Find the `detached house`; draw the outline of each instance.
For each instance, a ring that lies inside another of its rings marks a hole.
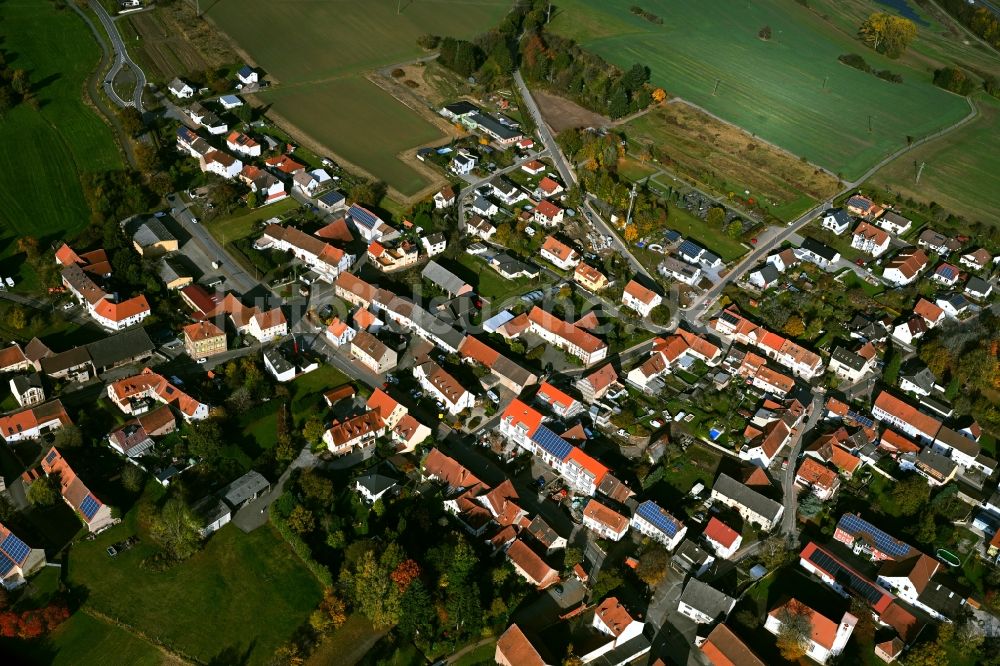
[[[712,624],[719,620],[724,620],[735,606],[736,600],[696,578],[690,578],[685,585],[678,602],[678,612],[687,617],[698,624]]]
[[[726,559],[731,558],[738,550],[742,542],[742,536],[735,530],[713,516],[709,521],[703,534],[703,538],[714,551],[719,558]]]
[[[564,210],[547,200],[541,200],[534,209],[533,217],[534,221],[544,227],[550,228],[559,225],[563,220],[564,214]]]
[[[186,421],[203,420],[209,416],[209,406],[196,400],[170,382],[161,375],[146,367],[140,374],[116,381],[108,385],[107,393],[112,402],[125,414],[135,416],[151,411],[155,403],[166,404],[176,409]]]
[[[546,176],[539,181],[534,193],[536,197],[542,199],[556,196],[564,191],[564,187],[553,179]]]
[[[59,476],[60,492],[65,502],[76,511],[87,527],[90,533],[97,533],[118,522],[112,517],[111,508],[99,500],[88,488],[72,469],[56,448],[52,447],[42,459],[41,466],[44,473],[48,476],[55,474]]]
[[[954,286],[961,274],[960,269],[948,263],[942,262],[935,270],[931,277],[931,279],[939,284],[949,287]]]
[[[578,252],[564,243],[549,235],[545,239],[540,251],[540,255],[551,263],[562,270],[567,271],[573,268],[579,264],[581,258]]]
[[[477,158],[471,154],[460,152],[450,161],[449,170],[458,175],[468,175],[476,168]]]
[[[834,249],[812,238],[807,237],[803,241],[800,248],[795,251],[796,256],[804,261],[808,261],[815,264],[825,270],[829,268],[840,260],[840,253]]]
[[[918,236],[918,246],[941,256],[942,258],[957,250],[961,247],[960,243],[954,239],[948,237],[932,229],[926,229]]]
[[[623,292],[622,300],[622,304],[634,310],[644,317],[648,317],[653,309],[662,303],[662,297],[658,294],[640,284],[632,279],[626,286]]]
[[[239,180],[248,186],[253,192],[257,193],[259,205],[267,205],[284,199],[288,196],[285,183],[269,172],[252,165],[245,165],[239,175]]]
[[[836,235],[840,235],[844,233],[849,229],[852,219],[849,213],[840,207],[836,209],[829,209],[825,212],[821,222],[821,226]]]
[[[387,224],[376,215],[360,205],[354,204],[349,208],[345,217],[354,227],[366,242],[383,240],[387,241],[397,238],[399,234],[394,228]]]
[[[194,88],[180,79],[181,78],[174,78],[168,85],[168,90],[173,96],[179,99],[188,99],[193,97],[195,92]]]
[[[874,257],[879,257],[889,248],[890,240],[889,234],[883,230],[866,222],[861,222],[854,230],[851,244],[852,248],[858,249]]]
[[[844,347],[838,346],[833,351],[828,368],[838,377],[852,383],[856,383],[863,377],[873,371],[878,357],[874,346],[868,343],[856,351],[852,351]]]
[[[684,537],[687,532],[687,527],[650,499],[641,503],[636,509],[630,524],[633,529],[661,544],[669,551],[673,551]]]
[[[474,406],[475,396],[464,388],[458,381],[433,361],[429,360],[413,368],[413,374],[423,389],[443,404],[448,413],[455,415]]]
[[[975,271],[980,271],[988,268],[994,259],[989,252],[982,248],[976,250],[962,255],[959,261],[961,264]]]
[[[928,263],[928,257],[921,249],[909,248],[903,250],[885,264],[885,268],[883,272],[883,279],[898,286],[908,285],[915,280]]]
[[[885,210],[880,206],[876,204],[870,199],[860,194],[855,194],[848,198],[845,204],[848,212],[856,216],[865,218],[870,220],[876,218]]]
[[[496,232],[496,227],[479,215],[473,215],[466,218],[464,225],[464,232],[469,235],[479,238],[486,241],[490,240]]]
[[[875,221],[876,225],[882,229],[890,233],[898,236],[906,233],[912,227],[912,221],[892,211],[887,211]]]
[[[212,173],[229,180],[236,178],[241,172],[244,165],[240,160],[229,154],[219,150],[213,150],[200,157],[200,162],[202,172]]]
[[[444,209],[454,205],[456,201],[456,195],[454,189],[450,186],[446,186],[434,194],[433,200],[436,209]]]
[[[248,65],[245,65],[238,70],[237,75],[238,80],[244,85],[249,85],[258,83],[259,79],[256,71]]]
[[[616,511],[592,498],[585,506],[583,512],[583,525],[603,538],[618,542],[629,529],[630,520]]]
[[[227,340],[225,332],[210,321],[205,320],[191,324],[183,328],[184,345],[187,353],[192,359],[199,359],[205,357],[210,357],[227,351]]]
[[[7,590],[12,590],[24,584],[28,577],[45,566],[46,562],[44,549],[30,547],[8,528],[0,522],[0,583]]]
[[[598,270],[585,263],[581,263],[576,266],[573,278],[579,284],[588,290],[594,292],[600,291],[606,287],[608,283],[607,277]]]
[[[806,655],[820,664],[826,664],[829,659],[842,653],[857,623],[857,618],[849,613],[845,613],[839,622],[832,620],[799,601],[793,598],[784,604],[773,609],[769,612],[764,628],[775,636],[779,635],[785,623],[793,622],[795,618],[804,618],[811,630],[807,639]]]

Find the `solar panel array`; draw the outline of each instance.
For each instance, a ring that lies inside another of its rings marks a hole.
[[[4,576],[8,573],[13,569],[15,563],[11,560],[4,556],[0,556],[0,576]]]
[[[671,537],[675,536],[681,526],[677,521],[654,502],[647,500],[638,506],[637,510],[637,514],[658,529]]]
[[[92,519],[100,507],[100,503],[94,498],[92,494],[88,494],[84,499],[80,506],[80,510],[88,520]]]
[[[877,605],[887,593],[881,588],[844,567],[836,560],[823,551],[817,549],[807,558],[832,576],[837,582],[842,584],[846,582],[849,589],[863,598],[872,606]]]
[[[892,557],[902,558],[910,554],[912,547],[900,541],[854,514],[846,513],[841,517],[837,527],[853,535],[866,534],[872,538],[876,549]]]
[[[953,279],[957,275],[956,271],[952,266],[948,265],[943,265],[937,270],[937,274],[946,279]]]
[[[375,216],[366,210],[353,204],[348,211],[348,215],[352,218],[355,223],[360,224],[368,228],[373,228],[379,220]]]
[[[677,250],[682,254],[691,257],[697,257],[705,250],[702,247],[690,240],[684,240]]]
[[[0,546],[0,550],[7,554],[15,563],[22,563],[30,551],[29,547],[11,532],[6,538]]]
[[[47,455],[46,460],[46,464],[51,464],[56,457],[58,456],[58,452],[54,449]]]
[[[536,444],[559,460],[563,460],[569,455],[573,448],[570,444],[545,426],[540,426],[532,437],[532,439]]]
[[[874,426],[874,420],[855,411],[852,410],[848,412],[847,416],[849,420],[853,420],[861,426],[870,428]]]

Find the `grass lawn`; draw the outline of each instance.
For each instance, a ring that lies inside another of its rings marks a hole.
[[[1000,101],[982,93],[974,99],[980,115],[965,126],[937,140],[928,143],[892,162],[874,175],[867,183],[875,191],[888,189],[905,197],[928,203],[937,202],[948,212],[963,216],[971,222],[977,221],[998,226],[997,211],[1000,207],[1000,188],[996,184],[997,174],[1000,170],[1000,134],[996,131],[1000,118]],[[925,164],[919,184],[915,183],[916,171],[914,165]]]
[[[100,50],[90,31],[75,13],[65,8],[59,12],[55,3],[32,0],[8,0],[4,5],[0,34],[7,60],[13,67],[26,69],[41,104],[39,111],[22,104],[5,114],[0,124],[0,171],[5,175],[0,181],[0,273],[21,282],[34,280],[21,257],[16,255],[16,239],[21,236],[35,236],[45,247],[50,241],[71,236],[89,224],[89,210],[84,199],[80,174],[118,168],[122,165],[112,133],[95,112],[84,104],[82,96],[86,80],[99,62]]]
[[[300,425],[313,415],[321,415],[325,410],[325,404],[323,400],[323,393],[350,382],[350,378],[332,366],[324,364],[314,371],[296,379],[289,386],[292,393],[292,418],[296,425]]]
[[[667,220],[667,226],[678,231],[686,238],[690,238],[698,242],[717,254],[727,263],[744,255],[748,250],[740,240],[729,237],[724,231],[712,227],[688,211],[672,205],[669,210],[669,216]]]
[[[860,288],[868,295],[874,297],[883,292],[884,288],[879,285],[873,285],[859,278],[855,272],[850,270],[845,272],[844,277],[840,280],[847,288]]]
[[[205,223],[210,233],[221,242],[230,243],[239,239],[258,234],[260,223],[274,217],[282,217],[299,208],[300,204],[294,199],[290,197],[282,201],[263,207],[252,209],[242,209],[236,214]]]
[[[545,286],[549,281],[540,279],[536,280],[521,278],[514,280],[508,280],[487,265],[483,260],[463,252],[457,259],[458,263],[467,271],[457,271],[459,276],[472,281],[476,286],[475,292],[495,305],[499,305],[511,298]],[[450,269],[456,268],[450,265]]]
[[[692,3],[681,0],[647,0],[641,7],[664,19],[659,26],[629,12],[633,0],[566,0],[550,28],[576,39],[586,48],[626,69],[638,61],[651,67],[651,82],[793,153],[854,179],[885,155],[905,145],[905,136],[921,137],[958,120],[969,112],[965,100],[932,86],[927,68],[882,57],[860,44],[852,31],[840,30],[813,11],[798,4],[778,1]],[[900,73],[905,82],[896,85],[839,63],[838,55],[861,52],[871,66]],[[771,26],[774,37],[767,42],[756,36],[763,25]],[[867,131],[870,116],[873,132]]]
[[[306,662],[308,666],[325,666],[336,663],[350,663],[349,658],[353,661],[359,661],[369,649],[376,644],[383,634],[375,629],[369,620],[360,614],[356,613],[349,616],[344,624],[321,643]]]
[[[702,446],[695,445],[688,448],[684,455],[673,461],[665,463],[663,480],[670,486],[682,495],[686,495],[697,482],[703,482],[708,488],[714,479],[716,471],[722,458],[722,454]]]
[[[289,123],[344,158],[372,172],[407,196],[427,185],[427,180],[417,171],[396,158],[400,152],[443,137],[442,132],[363,76],[367,71],[421,57],[424,52],[416,44],[417,37],[428,33],[470,38],[494,26],[510,8],[511,0],[445,0],[404,3],[400,13],[394,0],[371,0],[367,2],[275,3],[264,0],[246,0],[240,3],[216,2],[207,11],[208,16],[250,54],[277,84],[259,96]]]
[[[111,560],[104,548],[132,532],[127,522],[90,541],[78,542],[69,554],[68,576],[72,584],[87,588],[86,606],[118,619],[183,653],[205,662],[228,650],[247,657],[246,664],[264,664],[274,652],[302,624],[321,597],[320,586],[273,529],[266,526],[246,535],[230,524],[212,536],[201,552],[187,561],[160,573],[141,568],[142,560],[152,554],[154,548],[143,543]]]

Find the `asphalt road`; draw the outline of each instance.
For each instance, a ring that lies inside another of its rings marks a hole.
[[[475,195],[475,189],[489,182],[500,176],[512,172],[528,162],[545,157],[548,153],[546,151],[532,153],[516,161],[511,165],[479,179],[470,180],[466,179],[467,185],[462,189],[457,202],[458,216],[458,225],[460,228],[464,226],[465,218],[465,203],[469,197]]]
[[[812,401],[812,411],[806,422],[802,424],[788,454],[788,464],[782,475],[783,501],[784,509],[781,528],[783,534],[793,541],[797,533],[797,510],[798,500],[794,482],[798,458],[805,434],[813,429],[823,415],[823,402],[824,394],[817,394]]]
[[[114,51],[114,60],[111,68],[104,80],[104,89],[108,96],[118,105],[122,107],[134,106],[138,111],[143,112],[142,97],[146,82],[146,78],[144,72],[130,57],[123,41],[112,19],[98,0],[90,0],[89,6],[98,16],[108,35]],[[136,78],[135,88],[131,100],[123,100],[114,88],[113,83],[117,75],[125,68],[131,68]]]

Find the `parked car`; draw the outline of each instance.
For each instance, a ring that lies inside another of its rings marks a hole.
[[[499,404],[500,401],[498,396],[494,391],[490,390],[486,392],[486,394],[489,399],[493,402],[497,404]]]
[[[656,419],[654,419],[650,421],[650,426],[653,428],[659,428],[663,426],[662,422]]]

